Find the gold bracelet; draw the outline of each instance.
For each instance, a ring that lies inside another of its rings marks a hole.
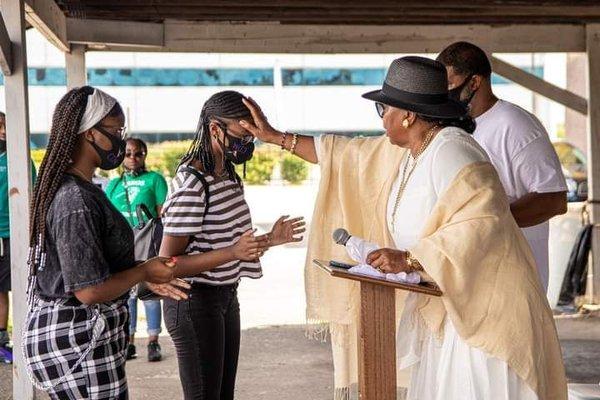
[[[281,148],[282,150],[286,150],[285,148],[285,144],[287,133],[288,132],[284,132],[282,133]]]
[[[292,144],[290,150],[291,154],[295,155],[295,150],[298,143],[298,134],[294,134],[293,137]]]
[[[407,250],[405,253],[405,260],[408,267],[413,271],[422,271],[424,270],[422,266],[417,259],[413,257],[411,253]]]

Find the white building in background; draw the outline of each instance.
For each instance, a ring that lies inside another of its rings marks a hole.
[[[203,102],[214,92],[227,89],[237,90],[256,99],[275,126],[288,130],[315,133],[328,132],[376,134],[381,131],[381,122],[371,102],[360,98],[362,93],[380,87],[390,61],[400,55],[380,55],[368,54],[346,55],[231,54],[143,53],[121,53],[87,52],[88,84],[100,87],[118,98],[127,113],[129,133],[153,141],[190,137],[194,132]],[[64,56],[32,29],[27,32],[28,59],[30,70],[30,110],[32,141],[41,147],[45,144],[54,106],[65,91]],[[499,97],[518,104],[537,115],[551,134],[554,138],[564,124],[565,108],[494,75],[494,88]],[[566,85],[566,54],[506,54],[499,57],[562,87]],[[0,108],[4,108],[4,87],[0,85]]]

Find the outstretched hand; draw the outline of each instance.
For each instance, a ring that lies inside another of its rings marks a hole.
[[[188,298],[188,296],[182,289],[189,289],[191,288],[190,284],[181,279],[177,278],[167,283],[159,284],[152,283],[146,282],[147,287],[155,293],[161,296],[171,298],[175,300],[184,300]]]
[[[303,217],[298,217],[289,219],[289,216],[281,216],[275,223],[270,234],[271,239],[270,244],[272,246],[295,242],[299,242],[303,240],[302,234],[306,231],[306,223]]]

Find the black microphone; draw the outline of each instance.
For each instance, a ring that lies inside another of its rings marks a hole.
[[[333,233],[333,239],[335,243],[345,246],[348,241],[351,237],[351,236],[348,232],[348,231],[342,228],[337,228]]]

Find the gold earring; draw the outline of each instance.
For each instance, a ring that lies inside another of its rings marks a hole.
[[[404,119],[402,123],[402,125],[405,129],[409,127],[409,123],[408,119]]]

